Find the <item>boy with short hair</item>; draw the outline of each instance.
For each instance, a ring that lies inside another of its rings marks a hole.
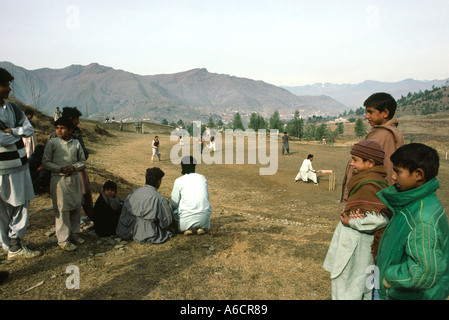
[[[0,67],[0,187],[0,241],[3,249],[8,251],[8,260],[15,260],[25,258],[33,258],[40,255],[40,251],[32,251],[22,244],[22,240],[25,236],[29,218],[29,201],[34,199],[34,191],[32,185],[31,178],[28,166],[26,153],[22,138],[31,136],[34,132],[32,125],[18,106],[12,102],[6,101],[11,91],[10,83],[15,78],[5,69]]]
[[[100,237],[114,236],[116,232],[117,225],[119,220],[122,208],[122,201],[119,200],[116,195],[117,193],[117,184],[110,180],[103,183],[103,189],[94,205],[93,217],[94,227],[96,234]]]
[[[391,154],[398,148],[404,144],[404,140],[402,135],[398,130],[398,121],[394,117],[397,107],[397,102],[390,94],[382,92],[373,94],[364,101],[364,105],[366,113],[365,117],[371,126],[371,130],[364,139],[374,140],[381,145],[385,153],[385,160],[384,164],[387,170],[387,179],[388,185],[392,185],[393,166],[390,160]],[[347,201],[348,195],[347,184],[352,174],[352,168],[349,162],[346,171],[346,175],[343,182],[341,202]]]
[[[349,182],[349,197],[344,210],[340,215],[340,221],[336,228],[323,265],[324,269],[331,273],[332,289],[332,300],[372,300],[372,290],[367,287],[368,274],[366,269],[375,262],[372,251],[374,234],[386,226],[388,222],[388,218],[385,213],[385,205],[377,198],[376,193],[387,185],[385,178],[387,170],[383,164],[384,152],[381,146],[373,140],[363,140],[352,147],[351,152],[352,157],[351,164],[354,169],[354,173]]]
[[[83,200],[82,184],[78,172],[85,168],[86,161],[82,147],[78,140],[72,138],[74,127],[72,120],[61,116],[55,123],[57,138],[50,139],[45,146],[42,162],[44,168],[51,172],[50,193],[52,199],[55,218],[56,234],[59,246],[66,251],[72,251],[78,248],[70,241],[72,240],[80,244],[85,242],[78,234],[80,226],[80,213]]]
[[[436,195],[436,191],[439,187],[439,183],[436,177],[438,173],[439,163],[439,157],[437,151],[430,147],[419,143],[412,143],[401,147],[390,157],[394,165],[393,185],[378,192],[378,198],[393,212],[393,216],[381,239],[376,264],[379,269],[379,299],[410,299],[414,300],[433,299],[446,299],[449,294],[449,227],[444,208]]]

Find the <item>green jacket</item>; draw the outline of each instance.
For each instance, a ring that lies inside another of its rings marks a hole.
[[[449,227],[445,211],[436,195],[436,191],[439,187],[438,179],[434,178],[418,188],[399,193],[393,185],[378,192],[377,195],[393,213],[393,217],[387,226],[381,240],[376,263],[379,273],[379,295],[381,299],[406,299],[417,300],[434,299],[432,300],[444,299],[449,296]],[[384,288],[383,278],[389,284],[390,288]]]

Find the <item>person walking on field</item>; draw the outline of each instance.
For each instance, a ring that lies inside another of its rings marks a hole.
[[[284,155],[284,151],[288,152],[287,153],[288,156],[289,154],[289,142],[290,138],[287,133],[288,132],[284,132],[284,135],[282,137],[282,155]]]
[[[153,162],[155,154],[156,155],[157,155],[159,161],[161,160],[160,157],[160,142],[158,136],[155,136],[154,140],[152,142],[152,155],[151,162]]]

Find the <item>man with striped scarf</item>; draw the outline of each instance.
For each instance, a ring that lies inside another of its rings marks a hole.
[[[27,157],[22,138],[31,136],[34,132],[32,125],[17,105],[6,101],[11,91],[9,83],[15,79],[7,70],[0,68],[0,241],[4,250],[8,251],[8,260],[15,260],[25,258],[32,258],[41,254],[37,251],[33,251],[24,246],[22,242],[27,228],[29,215],[29,201],[35,198],[30,173],[28,168]]]

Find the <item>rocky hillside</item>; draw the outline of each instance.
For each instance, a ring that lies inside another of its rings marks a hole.
[[[406,96],[402,96],[398,101],[398,114],[403,116],[408,115],[416,115],[414,116],[423,115],[434,114],[442,112],[448,113],[449,107],[449,89],[447,86],[437,87],[434,86],[431,90],[428,90],[411,93],[410,91]]]
[[[14,94],[16,98],[48,114],[52,114],[56,106],[76,106],[90,117],[103,118],[107,116],[119,119],[150,119],[155,122],[164,119],[171,120],[207,120],[211,114],[226,121],[232,118],[234,112],[238,111],[244,118],[254,112],[266,117],[270,116],[277,109],[281,115],[288,116],[298,110],[305,116],[315,114],[338,114],[344,106],[332,98],[325,96],[297,96],[286,90],[263,82],[220,74],[211,73],[204,69],[196,69],[175,74],[142,76],[93,63],[86,66],[74,65],[61,69],[47,69],[27,70],[7,62],[0,62],[0,66],[14,74]]]

